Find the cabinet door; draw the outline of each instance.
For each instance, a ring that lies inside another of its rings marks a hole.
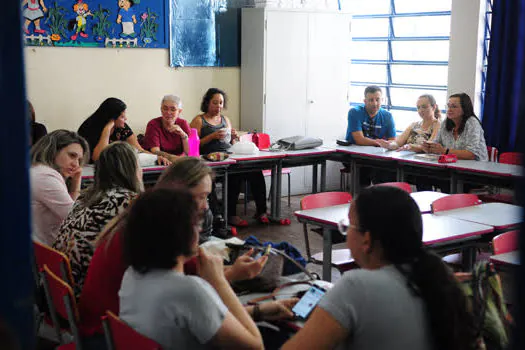
[[[266,101],[264,121],[264,131],[272,136],[272,141],[285,137],[305,134],[306,116],[307,107],[306,102],[307,66],[307,47],[308,13],[303,13],[268,11],[266,27],[266,44],[265,87]]]
[[[328,13],[311,13],[309,17],[308,44],[308,79],[307,90],[308,108],[306,128],[307,135],[322,138],[326,144],[330,143],[339,138],[344,138],[347,129],[348,93],[350,82],[349,70],[350,66],[350,46],[351,42],[350,27],[351,16],[346,14]],[[327,189],[337,189],[339,185],[341,163],[327,162]],[[308,176],[306,186],[310,185]]]

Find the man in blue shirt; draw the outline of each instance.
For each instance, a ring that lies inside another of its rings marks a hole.
[[[382,96],[382,92],[380,87],[371,85],[365,88],[364,97],[364,106],[358,106],[349,110],[348,115],[348,126],[346,136],[346,140],[357,145],[368,146],[380,146],[376,139],[395,140],[396,133],[394,121],[391,113],[381,108]],[[390,174],[392,173],[376,171],[370,168],[360,168],[360,183],[361,187],[369,186],[371,181],[375,183],[394,181],[394,177]]]

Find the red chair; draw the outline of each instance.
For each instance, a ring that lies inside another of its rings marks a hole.
[[[476,194],[454,194],[435,200],[431,205],[432,213],[449,210],[478,205],[481,204],[481,201]]]
[[[58,340],[61,345],[58,349],[74,349],[81,350],[82,346],[80,340],[79,327],[78,329],[79,315],[78,310],[74,294],[72,288],[64,281],[51,271],[47,265],[44,265],[42,271],[42,277],[50,314],[56,334]],[[67,342],[61,329],[59,317],[68,321],[69,325],[68,330],[73,337],[73,342]]]
[[[484,202],[497,202],[501,203],[514,204],[514,197],[512,194],[498,193],[492,194],[486,194],[480,195],[480,199]],[[499,163],[507,164],[522,165],[522,154],[517,152],[504,152],[499,157]]]
[[[352,194],[345,192],[324,192],[306,196],[301,199],[300,206],[301,210],[313,209],[337,205],[350,203],[352,199]],[[354,267],[354,261],[351,257],[349,249],[332,250],[332,259],[331,264],[342,272]],[[309,262],[313,262],[321,265],[324,257],[321,252],[312,256],[311,254],[308,236],[308,229],[306,224],[303,224],[303,229],[305,240],[307,258]],[[313,232],[319,233],[317,229]]]
[[[374,185],[377,186],[387,186],[400,188],[408,193],[412,193],[412,190],[411,185],[405,182],[388,182],[386,183],[381,183]]]
[[[492,243],[493,251],[495,255],[500,254],[511,252],[519,249],[518,241],[519,237],[519,231],[511,231],[503,233],[494,237]]]
[[[41,243],[33,241],[33,245],[36,267],[36,271],[41,271],[46,264],[52,273],[59,276],[71,286],[73,286],[74,282],[72,276],[71,267],[69,259],[66,255],[59,251]]]
[[[521,153],[517,152],[505,152],[500,155],[499,160],[500,163],[508,164],[521,165],[523,164],[523,157]]]
[[[126,350],[130,349],[143,350],[160,350],[161,346],[157,343],[149,338],[139,333],[110,311],[106,311],[106,315],[102,317],[102,321],[108,350]]]
[[[498,160],[498,150],[496,147],[488,146],[487,147],[488,161],[491,162],[497,162]]]

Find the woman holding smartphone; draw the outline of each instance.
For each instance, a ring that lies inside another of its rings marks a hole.
[[[322,299],[301,331],[286,343],[282,349],[332,349],[338,346],[343,349],[375,349],[449,349],[456,350],[473,348],[477,339],[477,331],[474,320],[467,307],[467,299],[452,273],[437,255],[426,251],[422,243],[423,225],[419,208],[410,195],[401,189],[385,186],[376,186],[364,189],[352,203],[349,213],[349,226],[340,229],[347,235],[347,244],[356,262],[362,268],[348,271]]]

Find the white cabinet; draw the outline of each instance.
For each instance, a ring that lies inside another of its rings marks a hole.
[[[322,138],[327,145],[338,138],[344,138],[347,123],[350,57],[350,32],[351,16],[345,13],[330,11],[319,11],[247,8],[242,10],[241,61],[241,129],[263,131],[271,136],[272,141],[288,136],[303,135]],[[296,194],[309,192],[311,185],[311,172],[309,168],[293,168],[292,173],[292,193]],[[339,172],[340,164],[329,162],[327,170],[327,187],[333,189],[339,187]]]

